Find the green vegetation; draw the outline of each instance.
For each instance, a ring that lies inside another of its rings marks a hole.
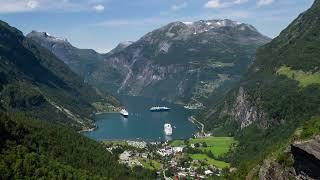
[[[308,139],[312,138],[317,135],[320,134],[320,116],[314,116],[316,117],[312,117],[309,121],[306,121],[301,129],[300,135],[300,139]]]
[[[174,147],[183,146],[187,146],[187,148],[186,153],[194,160],[199,160],[204,163],[208,165],[212,165],[222,169],[225,168],[230,167],[230,164],[223,161],[223,160],[227,159],[224,157],[229,153],[231,148],[233,147],[231,146],[237,142],[231,137],[207,137],[205,138],[194,138],[187,140],[175,140],[170,142],[170,145]],[[195,147],[196,148],[191,148],[190,146],[192,143]]]
[[[154,160],[147,159],[143,158],[139,158],[138,160],[143,166],[143,167],[152,171],[156,170],[160,170],[162,165],[162,164]]]
[[[189,142],[187,142],[190,146],[190,144],[201,144],[205,143],[206,144],[205,146],[207,147],[203,147],[196,148],[204,151],[208,151],[212,152],[215,156],[218,156],[223,155],[229,152],[231,146],[236,143],[236,142],[233,137],[207,137],[205,138],[193,138],[187,141]],[[174,147],[182,146],[186,146],[186,141],[182,140],[175,140],[170,142],[170,145]]]
[[[91,104],[93,105],[91,106],[95,107],[95,108],[98,114],[99,113],[115,112],[119,112],[120,110],[120,108],[118,107],[116,107],[112,104],[104,102],[95,102]]]
[[[107,152],[103,145],[78,134],[78,133],[63,126],[49,123],[44,121],[36,120],[31,119],[22,115],[11,115],[11,117],[0,113],[0,179],[90,179],[108,179],[112,178],[119,179],[150,179],[154,178],[154,174],[143,169],[129,169],[117,162],[117,157]]]
[[[203,161],[209,165],[213,165],[214,166],[223,169],[221,168],[226,168],[230,166],[230,164],[225,162],[216,160],[209,157],[208,155],[204,154],[191,154],[190,157],[194,160],[198,160]]]
[[[319,66],[320,62],[320,31],[320,18],[319,14],[320,8],[320,1],[315,1],[314,5],[307,11],[302,14],[287,28],[276,38],[270,43],[260,48],[257,52],[255,61],[249,71],[242,79],[240,85],[228,94],[227,98],[222,100],[220,106],[208,110],[207,118],[203,118],[206,125],[213,133],[231,135],[239,142],[232,155],[228,158],[232,165],[238,168],[236,175],[236,179],[245,179],[249,172],[265,159],[275,154],[281,155],[281,151],[285,149],[291,141],[298,128],[304,125],[308,129],[297,131],[303,136],[309,137],[318,133],[318,118],[320,114],[319,104],[320,100]],[[236,117],[236,113],[250,113],[245,109],[253,109],[259,113],[258,117],[251,119],[255,122],[247,128],[240,128],[240,123],[246,119],[242,117]],[[245,99],[248,102],[238,102],[239,98]],[[240,86],[243,93],[239,94]],[[284,160],[286,156],[282,156],[280,159]],[[287,162],[283,164],[291,164]]]
[[[185,141],[183,140],[174,140],[170,142],[170,146],[174,147],[185,146],[186,146]]]
[[[194,144],[199,143],[206,143],[206,146],[208,147],[200,147],[199,149],[203,150],[204,151],[210,151],[216,156],[218,156],[226,154],[229,152],[231,146],[236,142],[233,137],[208,137],[206,138],[191,139],[190,142],[190,143]]]
[[[128,143],[126,141],[120,140],[102,140],[101,142],[107,146],[117,145],[122,146],[128,146]]]
[[[101,102],[117,106],[118,104],[116,100],[107,94],[99,92],[98,90],[89,86],[79,77],[69,69],[70,68],[54,55],[31,40],[23,36],[22,32],[10,26],[4,22],[0,21],[0,88],[0,110],[8,112],[23,112],[33,117],[61,123],[80,130],[84,128],[92,127],[93,123],[93,115],[96,109],[90,104],[94,102]]]
[[[307,72],[307,73],[301,70],[293,70],[289,67],[283,66],[279,68],[277,72],[280,75],[284,75],[289,78],[295,80],[299,82],[299,86],[304,87],[306,87],[312,84],[320,84],[320,72],[310,73],[312,72]]]

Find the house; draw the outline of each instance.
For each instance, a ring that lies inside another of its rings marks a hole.
[[[174,154],[175,153],[182,153],[183,151],[183,147],[173,147]]]
[[[123,161],[128,161],[131,156],[132,155],[130,151],[124,151],[121,155],[120,153],[119,159]]]
[[[204,175],[212,175],[214,173],[210,170],[206,170],[204,173],[206,174]]]

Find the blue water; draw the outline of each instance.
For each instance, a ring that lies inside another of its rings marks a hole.
[[[134,140],[155,141],[159,141],[175,139],[184,139],[192,137],[197,129],[187,118],[193,113],[185,109],[182,106],[158,100],[140,97],[124,96],[126,97],[119,97],[124,106],[129,111],[129,117],[125,118],[117,113],[109,113],[98,115],[96,117],[96,123],[98,128],[95,131],[83,133],[87,136],[96,140]],[[157,105],[170,107],[172,111],[166,112],[149,112],[150,107]],[[165,123],[170,123],[173,128],[173,136],[165,136],[163,128]]]

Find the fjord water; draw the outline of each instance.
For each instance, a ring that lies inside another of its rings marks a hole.
[[[196,130],[196,127],[187,118],[192,115],[192,112],[183,108],[183,106],[161,101],[159,100],[141,97],[125,96],[119,97],[119,98],[129,113],[129,117],[127,118],[122,117],[119,113],[108,113],[97,115],[96,120],[97,129],[93,131],[83,133],[89,137],[98,140],[132,140],[155,141],[161,141],[175,139],[183,139],[190,138]],[[159,105],[170,107],[172,111],[166,112],[149,112],[150,107]],[[169,137],[165,136],[163,127],[165,123],[170,123],[173,128],[173,135]]]

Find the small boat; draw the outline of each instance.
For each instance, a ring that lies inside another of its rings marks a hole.
[[[127,118],[129,115],[128,111],[126,109],[122,109],[120,112],[120,113],[123,117]]]
[[[161,112],[168,111],[171,109],[167,107],[161,107],[157,106],[155,107],[151,107],[150,110],[152,112]]]
[[[171,136],[172,134],[172,128],[171,124],[164,124],[164,131],[167,136]]]

